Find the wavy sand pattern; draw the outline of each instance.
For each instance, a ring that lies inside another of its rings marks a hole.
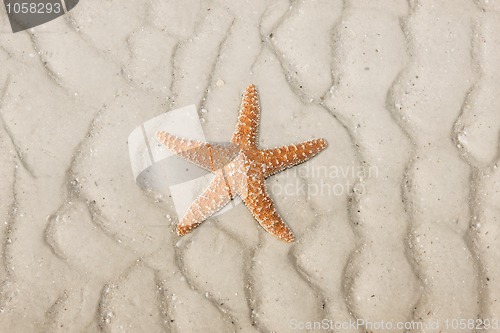
[[[498,1],[373,0],[267,1],[143,1],[82,1],[70,14],[29,31],[11,34],[4,13],[0,12],[0,223],[1,257],[0,332],[294,332],[297,324],[327,319],[337,322],[421,322],[406,332],[473,332],[473,326],[451,328],[452,319],[500,319],[500,6]],[[180,239],[174,233],[177,218],[171,199],[138,188],[131,174],[126,137],[138,124],[169,110],[196,102],[208,140],[227,141],[235,125],[241,93],[248,83],[256,83],[262,101],[261,146],[270,147],[317,137],[326,137],[330,147],[297,172],[291,169],[267,180],[276,205],[298,238],[291,246],[277,241],[259,228],[243,204],[208,221],[193,233]],[[364,325],[353,328],[331,328],[315,331],[402,332],[406,330]]]

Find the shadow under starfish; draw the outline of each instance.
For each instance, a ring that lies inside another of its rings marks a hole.
[[[327,142],[323,139],[317,139],[290,145],[269,149],[258,149],[257,142],[260,110],[257,92],[254,85],[249,85],[243,97],[237,124],[229,146],[222,146],[178,137],[163,131],[158,131],[156,135],[158,141],[175,154],[215,174],[215,178],[208,187],[191,205],[177,226],[177,233],[182,236],[190,232],[205,220],[228,204],[235,196],[239,195],[254,217],[266,231],[287,242],[294,242],[294,234],[282,219],[275,208],[272,200],[267,193],[265,181],[267,177],[308,160],[327,147]]]

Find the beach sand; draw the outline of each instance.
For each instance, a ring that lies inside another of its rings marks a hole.
[[[3,6],[0,10],[0,309],[0,332],[261,332],[332,331],[339,332],[471,332],[490,321],[490,332],[500,332],[500,3],[496,1],[375,0],[371,1],[101,1],[83,0],[69,14],[35,28],[12,34]],[[192,233],[181,238],[174,233],[178,217],[171,197],[138,187],[132,173],[127,138],[134,129],[155,116],[195,103],[207,141],[226,142],[232,136],[244,87],[253,82],[258,88],[261,106],[260,147],[271,147],[324,137],[330,146],[305,164],[268,178],[267,185],[279,212],[297,236],[294,244],[283,243],[264,231],[242,204],[206,221]]]

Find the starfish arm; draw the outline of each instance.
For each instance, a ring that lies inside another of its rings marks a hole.
[[[214,172],[230,162],[236,152],[235,147],[230,146],[226,147],[202,142],[196,140],[184,139],[163,131],[157,131],[156,136],[157,140],[173,153],[209,171]]]
[[[256,146],[258,131],[260,112],[257,90],[253,84],[248,86],[243,97],[240,109],[238,120],[235,131],[231,140],[231,142],[240,146],[241,147]]]
[[[284,146],[276,148],[263,150],[260,150],[262,161],[266,166],[264,173],[266,178],[278,172],[304,162],[313,157],[327,147],[327,142],[323,139],[316,139],[293,145]]]
[[[230,190],[227,184],[222,170],[217,171],[215,179],[210,184],[208,188],[191,204],[186,213],[177,226],[177,233],[181,236],[189,233],[209,217],[224,207],[232,198],[230,194]]]
[[[248,177],[247,182],[248,186],[247,193],[241,196],[243,201],[254,217],[265,230],[275,236],[279,239],[286,242],[293,242],[295,237],[291,229],[287,226],[278,213],[275,208],[272,200],[267,193],[265,182],[263,176],[258,180],[252,179],[252,177]]]

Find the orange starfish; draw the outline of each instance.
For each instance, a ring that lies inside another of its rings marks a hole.
[[[204,192],[192,203],[187,212],[178,224],[177,233],[182,236],[190,232],[205,220],[228,204],[235,196],[239,195],[254,217],[266,231],[287,242],[291,242],[295,239],[293,233],[284,222],[276,210],[273,203],[266,190],[265,178],[283,170],[304,162],[311,158],[327,147],[327,142],[323,139],[317,139],[296,144],[269,149],[257,149],[257,136],[260,111],[257,92],[254,85],[249,85],[243,97],[237,124],[229,146],[225,146],[201,142],[195,140],[183,139],[162,131],[156,133],[157,140],[175,154],[215,174],[215,178]]]

